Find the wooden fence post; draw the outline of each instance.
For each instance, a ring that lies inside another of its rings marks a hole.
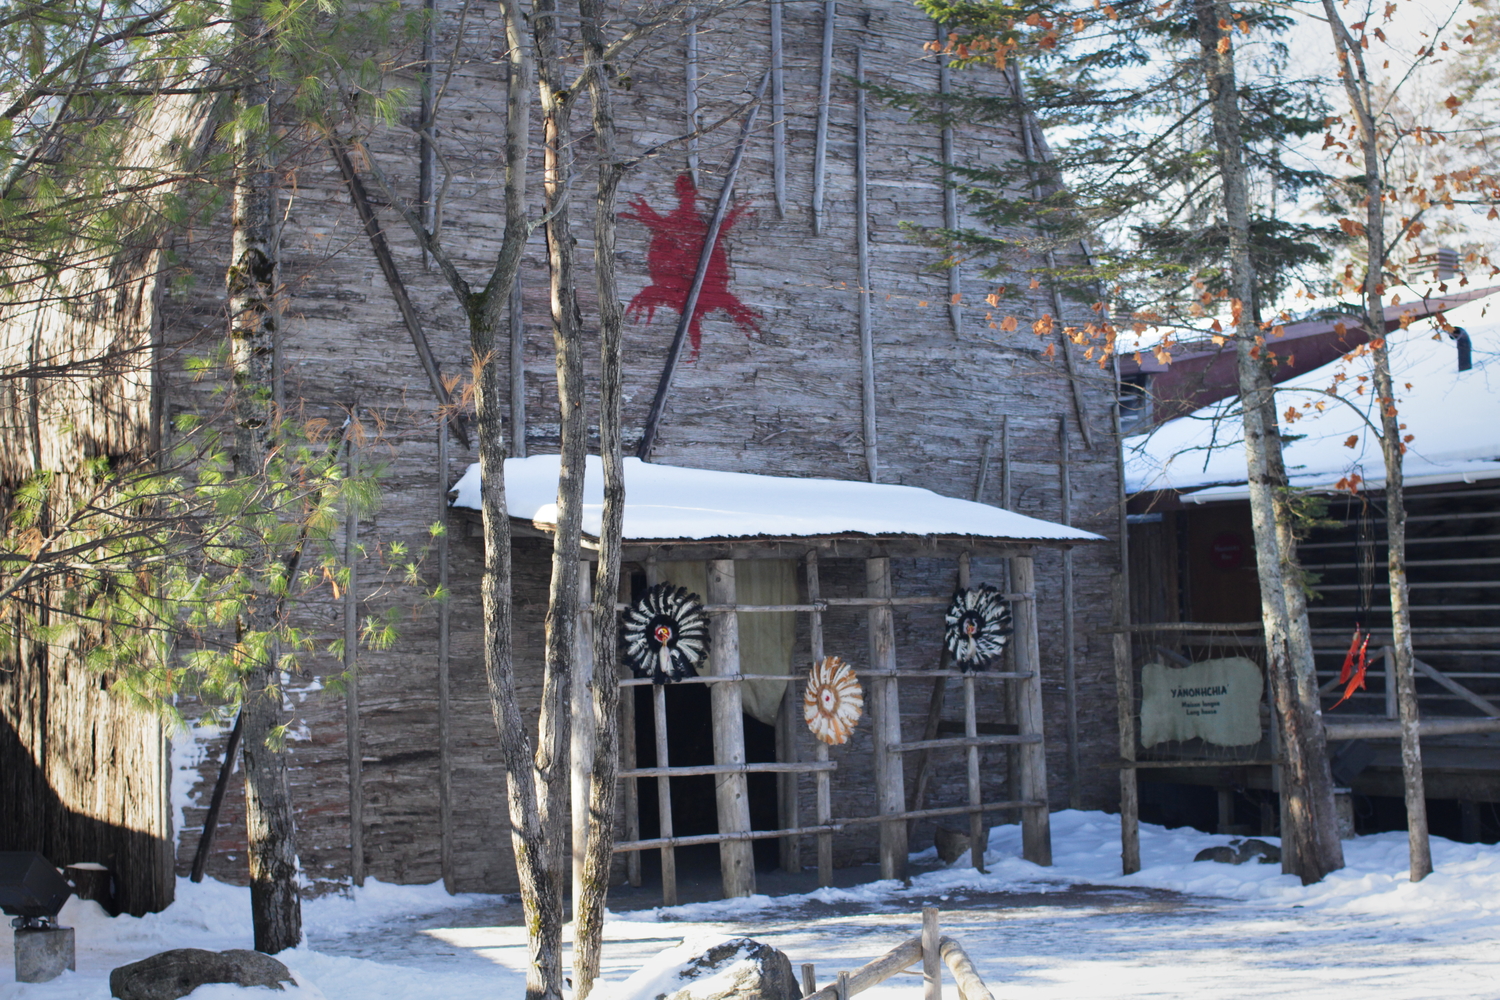
[[[922,911],[922,952],[924,983],[924,1000],[941,1000],[942,990],[942,963],[940,951],[941,939],[939,921],[939,910],[935,907],[924,907]]]
[[[1012,585],[1019,596],[1014,602],[1016,664],[1017,672],[1030,674],[1026,679],[1017,681],[1018,733],[1023,736],[1043,736],[1042,683],[1036,607],[1034,561],[1029,555],[1010,559]],[[1045,748],[1045,743],[1040,740],[1020,745],[1021,799],[1037,803],[1023,808],[1023,858],[1039,865],[1050,866],[1052,861]]]
[[[715,765],[745,764],[742,694],[739,683],[719,683],[711,686],[711,696]],[[751,831],[746,775],[742,772],[722,775],[716,783],[716,792],[719,830],[721,834]],[[747,840],[732,840],[719,843],[724,897],[752,896],[755,891],[755,874],[752,843]],[[740,675],[737,615],[731,612],[713,615],[710,620],[711,645],[710,660],[711,671],[715,676],[732,677]],[[708,604],[737,604],[734,560],[711,560],[708,567]]]
[[[358,603],[357,592],[358,514],[351,496],[345,503],[345,544],[344,559],[348,572],[343,607],[344,645],[343,665],[346,678],[345,699],[347,764],[349,789],[350,873],[354,886],[363,886],[365,879],[365,863],[363,837],[362,728],[360,713],[357,654],[358,644]],[[353,439],[348,442],[347,475],[352,480],[356,472]]]
[[[439,624],[438,661],[439,810],[440,832],[440,868],[445,887],[451,895],[457,891],[454,867],[452,797],[450,650],[451,613],[452,601],[449,592],[449,532],[450,522],[447,495],[449,484],[449,450],[448,423],[444,419],[438,427],[439,455],[439,521],[444,530],[437,540],[439,560],[439,587],[444,597],[438,609]]]
[[[820,599],[819,553],[815,549],[808,552],[806,558],[807,589],[808,601],[815,609],[810,613],[809,636],[813,664],[821,663],[824,657],[824,645],[822,612],[817,609]],[[828,825],[832,818],[830,773],[826,770],[815,772],[816,802],[816,823],[820,826]],[[830,887],[832,883],[832,833],[819,833],[817,837],[818,883],[820,887]],[[814,739],[815,761],[821,764],[829,761],[829,746],[820,740]]]
[[[901,754],[890,748],[902,742],[898,681],[893,675],[872,677],[877,805],[881,814],[899,814],[905,811],[904,771]],[[896,668],[894,617],[892,606],[871,606],[868,619],[871,670],[892,673]],[[880,859],[882,879],[905,879],[907,875],[908,838],[905,820],[882,821],[880,828]],[[890,558],[878,557],[866,559],[867,593],[870,597],[888,598],[892,596]]]
[[[1119,748],[1122,765],[1119,776],[1120,796],[1122,873],[1129,875],[1140,869],[1139,833],[1139,802],[1136,770],[1132,765],[1136,758],[1135,744],[1136,740],[1133,671],[1130,633],[1123,631],[1128,622],[1123,574],[1113,574],[1111,583],[1113,611],[1112,618],[1117,630],[1112,637],[1118,711]]]

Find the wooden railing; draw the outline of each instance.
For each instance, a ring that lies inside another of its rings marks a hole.
[[[841,971],[835,982],[821,989],[816,988],[814,965],[802,965],[804,1000],[848,1000],[858,993],[868,990],[920,962],[923,966],[924,988],[923,1000],[942,1000],[941,965],[947,964],[957,987],[959,1000],[994,1000],[993,995],[982,980],[962,945],[952,938],[941,935],[939,928],[939,910],[933,907],[924,907],[922,933],[903,942],[882,956],[853,971]]]

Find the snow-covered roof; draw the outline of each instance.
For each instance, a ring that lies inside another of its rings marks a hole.
[[[648,541],[845,536],[850,535],[907,537],[956,536],[1018,541],[1097,541],[1103,536],[979,503],[947,497],[916,487],[812,478],[793,478],[677,467],[625,458],[626,501],[623,530],[626,541]],[[559,456],[545,455],[505,461],[506,504],[510,515],[546,528],[555,525]],[[596,538],[600,530],[603,496],[601,463],[596,455],[587,459],[584,494],[583,532]],[[476,462],[456,484],[454,507],[480,508],[480,471]]]
[[[1500,322],[1485,318],[1486,304],[1478,301],[1447,313],[1448,321],[1467,330],[1473,343],[1473,369],[1458,372],[1455,345],[1446,335],[1434,342],[1432,329],[1415,327],[1389,335],[1399,418],[1412,438],[1403,463],[1406,484],[1418,485],[1500,478]],[[1382,488],[1385,479],[1379,439],[1369,431],[1367,420],[1379,424],[1371,381],[1360,383],[1359,376],[1372,376],[1371,358],[1337,361],[1277,387],[1277,409],[1283,435],[1291,437],[1283,450],[1292,486],[1329,490],[1351,473],[1358,473],[1365,488]],[[1126,438],[1126,483],[1130,493],[1163,490],[1191,491],[1182,499],[1199,502],[1245,498],[1246,462],[1237,400],[1229,400],[1165,423],[1146,434]],[[1341,371],[1347,378],[1339,384],[1339,400],[1323,394]],[[1288,425],[1285,412],[1294,406],[1302,416]],[[1322,410],[1304,408],[1303,404],[1322,402]]]

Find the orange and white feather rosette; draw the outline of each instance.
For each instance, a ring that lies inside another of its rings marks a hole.
[[[838,657],[830,656],[815,664],[810,673],[804,696],[804,718],[810,730],[815,737],[829,745],[840,745],[848,741],[863,712],[863,698],[862,689],[853,668]]]

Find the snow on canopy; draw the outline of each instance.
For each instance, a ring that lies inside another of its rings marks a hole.
[[[689,540],[766,537],[783,538],[852,535],[881,536],[956,536],[1025,541],[1096,541],[1103,536],[979,503],[947,497],[916,487],[811,478],[794,478],[685,468],[625,458],[626,503],[623,530],[626,540]],[[506,506],[511,516],[546,526],[555,525],[559,456],[545,455],[505,461]],[[601,523],[603,495],[601,461],[589,455],[585,474],[583,531],[597,538]],[[454,488],[456,507],[480,508],[480,473],[478,463],[471,465]]]
[[[1446,334],[1434,342],[1431,329],[1398,331],[1389,338],[1399,420],[1413,438],[1404,457],[1404,480],[1410,486],[1500,478],[1500,354],[1494,347],[1500,339],[1500,323],[1484,318],[1485,304],[1476,302],[1447,313],[1448,322],[1468,330],[1474,346],[1472,369],[1459,373],[1455,344]],[[1347,362],[1341,359],[1277,387],[1276,408],[1285,443],[1284,454],[1291,486],[1333,491],[1340,480],[1357,473],[1364,489],[1383,488],[1385,476],[1380,442],[1366,421],[1380,424],[1374,398],[1372,358],[1366,356]],[[1187,492],[1183,499],[1199,502],[1245,498],[1246,464],[1238,399],[1230,399],[1165,423],[1146,434],[1125,439],[1126,482],[1129,493],[1169,490]],[[1324,394],[1340,372],[1347,377],[1338,384],[1337,400]],[[1293,406],[1302,417],[1289,423],[1285,414]],[[1323,403],[1322,412],[1303,405]]]

